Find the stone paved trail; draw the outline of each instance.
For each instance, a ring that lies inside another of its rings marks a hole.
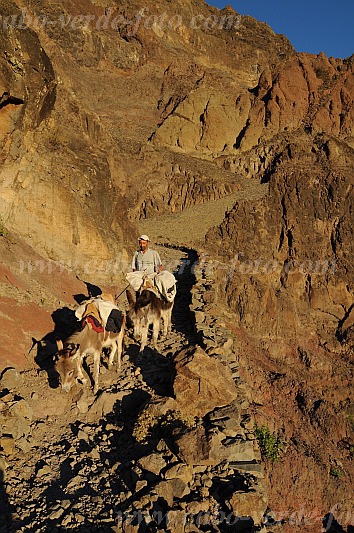
[[[224,353],[228,353],[227,362],[238,391],[236,403],[211,412],[204,424],[214,443],[211,453],[223,455],[223,460],[197,465],[181,463],[173,447],[166,444],[180,422],[166,418],[153,420],[149,439],[139,442],[136,438],[137,419],[142,407],[149,399],[172,396],[173,359],[178,352],[201,339],[208,339],[207,328],[213,328],[214,341],[205,341],[207,347],[215,341],[216,318],[205,316],[202,337],[197,331],[191,291],[196,283],[195,273],[197,254],[191,249],[166,244],[156,246],[167,269],[175,273],[178,288],[173,315],[173,331],[167,338],[159,341],[157,353],[148,347],[141,358],[138,354],[138,346],[129,331],[121,370],[102,368],[99,393],[95,398],[91,390],[77,383],[69,394],[62,393],[51,378],[50,369],[40,371],[36,366],[20,374],[14,370],[5,372],[0,383],[0,427],[0,444],[4,452],[0,459],[6,478],[0,485],[0,531],[53,532],[57,531],[94,532],[118,532],[169,531],[173,532],[206,531],[230,531],[230,526],[219,518],[233,511],[235,503],[226,504],[234,492],[240,490],[254,494],[262,476],[258,452],[254,448],[253,424],[247,411],[248,404],[238,371],[237,358],[229,349],[229,344],[221,333],[221,358],[226,361]],[[209,513],[209,522],[201,526],[196,517],[205,512]],[[253,518],[242,522],[243,530],[252,531]],[[92,372],[92,362],[89,357],[87,371]],[[183,525],[186,516],[192,517],[188,523]],[[197,293],[197,307],[200,311]]]

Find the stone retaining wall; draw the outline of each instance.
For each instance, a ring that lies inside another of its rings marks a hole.
[[[195,320],[195,326],[198,342],[210,357],[218,359],[230,368],[234,382],[237,388],[237,399],[228,406],[214,411],[208,418],[215,430],[213,437],[217,450],[213,451],[225,460],[228,468],[232,469],[235,475],[244,475],[253,481],[252,487],[244,490],[236,490],[228,502],[236,516],[250,516],[256,525],[260,525],[266,521],[264,516],[267,506],[267,498],[265,486],[263,480],[264,476],[259,447],[254,433],[255,429],[255,422],[249,408],[250,404],[247,398],[247,388],[239,373],[239,361],[237,345],[237,339],[232,331],[226,326],[225,319],[227,313],[218,302],[215,279],[208,273],[207,262],[199,261],[194,268],[196,282],[191,291],[192,299],[190,310]]]

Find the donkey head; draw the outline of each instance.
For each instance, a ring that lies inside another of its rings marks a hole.
[[[151,302],[152,298],[152,294],[150,290],[144,289],[138,293],[136,301],[136,306],[135,304],[136,309],[143,308],[145,307]]]
[[[80,345],[69,344],[64,347],[62,341],[57,341],[58,352],[57,355],[57,362],[54,369],[58,372],[60,379],[61,387],[64,392],[69,392],[76,379],[78,375],[78,368],[80,354],[79,349]]]

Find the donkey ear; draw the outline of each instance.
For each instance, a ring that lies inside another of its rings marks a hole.
[[[58,351],[61,351],[63,348],[63,343],[61,339],[57,338],[56,337],[56,342]]]
[[[80,345],[78,344],[73,344],[71,347],[70,353],[70,357],[76,359],[79,355],[79,349]]]
[[[135,297],[130,289],[127,289],[126,292],[126,294],[129,305],[133,305],[135,302]]]

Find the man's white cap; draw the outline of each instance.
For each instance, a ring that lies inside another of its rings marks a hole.
[[[146,235],[144,234],[140,236],[138,240],[142,240],[151,242],[150,241],[150,238]]]

